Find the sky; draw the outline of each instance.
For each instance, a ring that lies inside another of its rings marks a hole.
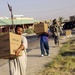
[[[9,11],[7,3],[9,3],[12,7],[13,15],[25,15],[22,17],[33,18],[36,20],[48,20],[57,18],[62,17],[66,19],[70,17],[68,16],[72,16],[75,15],[75,0],[0,0],[0,17],[5,17],[3,16],[10,17],[10,11]]]

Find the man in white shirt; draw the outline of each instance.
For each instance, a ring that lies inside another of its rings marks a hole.
[[[17,57],[13,59],[10,59],[10,69],[11,75],[26,75],[26,67],[27,61],[26,50],[28,46],[27,40],[25,36],[22,36],[23,29],[22,25],[17,25],[15,29],[15,33],[19,35],[21,35],[21,44],[19,48],[15,51],[16,56],[17,55],[21,52],[19,51],[22,51],[22,56]],[[15,36],[15,38],[16,38],[16,37]]]

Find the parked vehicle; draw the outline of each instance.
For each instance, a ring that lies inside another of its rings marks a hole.
[[[70,22],[65,22],[63,26],[64,31],[65,30],[67,29],[71,29],[75,28],[75,21],[68,21]]]

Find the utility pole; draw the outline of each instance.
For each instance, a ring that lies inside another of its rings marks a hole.
[[[13,33],[14,31],[14,26],[13,15],[12,10],[11,12],[11,18],[13,29]]]
[[[9,10],[11,14],[11,18],[13,29],[13,34],[14,32],[14,27],[13,16],[12,10],[12,6],[10,6],[7,2]],[[10,68],[11,67],[10,62],[10,58],[9,61],[9,71],[10,75],[11,75],[11,71]]]
[[[13,33],[14,31],[14,24],[13,17],[12,6],[10,6],[7,2],[9,10],[11,14],[11,18],[13,29]]]

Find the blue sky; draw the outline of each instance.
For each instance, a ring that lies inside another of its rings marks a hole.
[[[7,2],[12,6],[13,10],[13,14],[16,15],[24,15],[24,17],[28,17],[33,18],[37,20],[44,20],[58,18],[60,17],[69,18],[69,16],[75,15],[75,0],[0,0],[0,17],[5,16],[10,17],[10,11],[8,9]]]

